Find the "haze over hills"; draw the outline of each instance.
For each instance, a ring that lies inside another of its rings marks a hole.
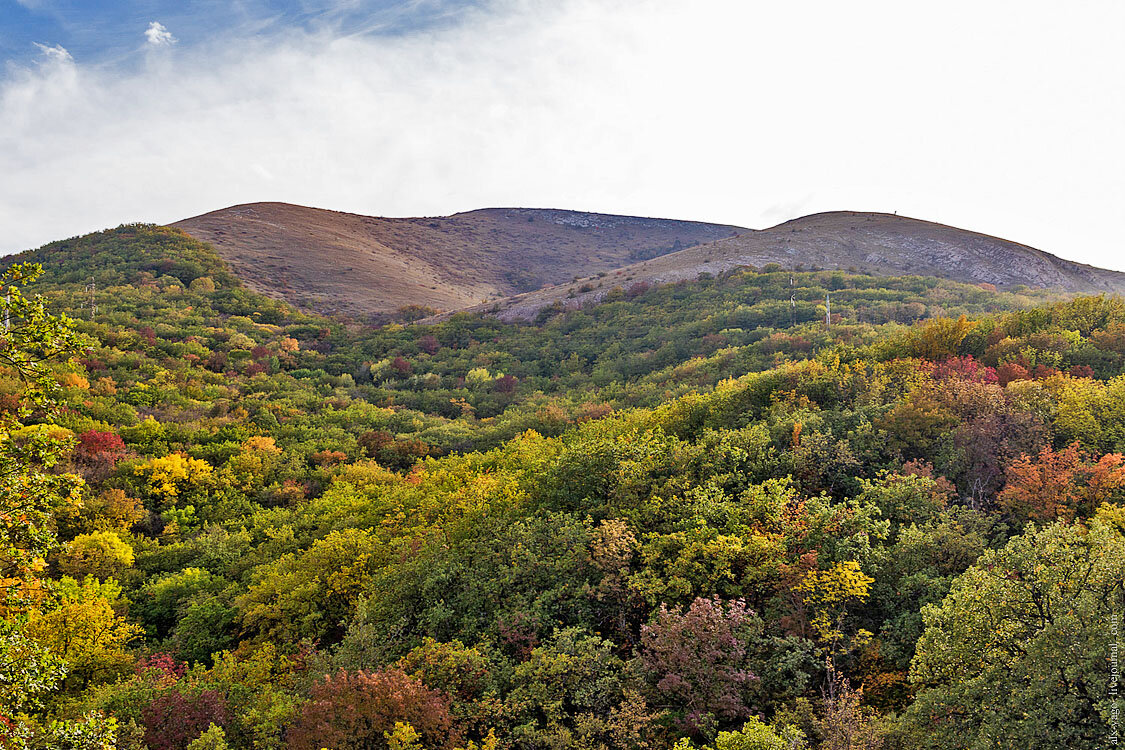
[[[454,310],[607,270],[748,230],[731,226],[548,209],[495,208],[431,218],[390,218],[372,217],[279,203],[257,203],[235,206],[180,221],[173,225],[210,244],[250,288],[305,308],[328,313],[370,314],[391,312],[408,305]]]
[[[594,275],[566,285],[525,293],[491,305],[477,306],[474,310],[490,310],[505,320],[530,319],[543,307],[559,302],[576,306],[603,298],[613,287],[641,283],[665,283],[697,278],[701,273],[717,274],[739,266],[762,266],[775,262],[787,269],[839,269],[879,275],[910,275],[933,276],[969,283],[988,283],[1002,289],[1021,285],[1070,293],[1125,293],[1125,273],[1080,264],[1015,242],[931,222],[889,214],[847,211],[816,214],[795,219],[766,230],[751,231],[623,267],[604,279]]]

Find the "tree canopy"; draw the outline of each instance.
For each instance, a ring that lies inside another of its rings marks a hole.
[[[746,268],[682,283],[612,288],[600,305],[550,308],[529,324],[460,313],[439,324],[330,318],[301,312],[244,288],[210,248],[171,228],[133,225],[49,245],[12,261],[5,271],[0,366],[0,725],[5,746],[179,750],[306,747],[647,750],[1103,747],[1115,720],[1108,692],[1112,617],[1121,615],[1125,559],[1125,303],[1114,297],[1059,298],[1047,292],[991,289],[928,278]],[[819,304],[832,292],[831,327]]]

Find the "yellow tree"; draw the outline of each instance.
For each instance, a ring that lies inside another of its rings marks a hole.
[[[131,642],[142,635],[142,628],[126,621],[115,612],[112,602],[120,597],[121,588],[113,581],[102,583],[91,577],[81,583],[66,577],[56,585],[49,600],[43,606],[30,609],[24,631],[26,636],[66,663],[68,668],[64,686],[69,690],[79,691],[91,685],[111,682],[128,673],[132,669],[133,659],[127,648]]]
[[[866,601],[874,579],[863,573],[857,561],[847,561],[835,564],[826,570],[814,570],[807,573],[794,588],[810,614],[809,623],[819,639],[835,650],[844,639],[843,622],[849,605]]]
[[[160,458],[156,458],[134,468],[136,474],[147,478],[150,492],[173,505],[182,494],[194,487],[204,484],[213,475],[213,469],[205,460],[192,458],[181,452],[176,452]]]
[[[80,578],[90,575],[102,579],[118,576],[121,571],[132,566],[135,558],[133,548],[121,539],[119,535],[111,531],[96,531],[91,533],[80,535],[69,543],[59,557],[59,567],[65,574]]]

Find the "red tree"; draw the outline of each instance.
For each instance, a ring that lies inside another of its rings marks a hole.
[[[1007,362],[997,367],[997,372],[999,384],[1003,386],[1013,381],[1020,380],[1026,380],[1031,378],[1029,371],[1023,366],[1015,362]]]
[[[428,688],[420,681],[395,668],[386,671],[349,673],[342,671],[334,677],[327,677],[312,688],[310,699],[301,709],[286,737],[288,746],[293,750],[317,750],[328,747],[338,750],[366,750],[388,748],[384,733],[393,730],[396,722],[409,723],[419,734],[423,745],[428,748],[450,748],[459,738],[453,727],[449,697],[443,692]]]
[[[440,347],[438,340],[431,334],[427,334],[418,340],[418,345],[419,349],[427,354],[432,355],[438,351]]]
[[[73,455],[75,463],[83,469],[87,479],[98,480],[105,478],[116,466],[117,462],[124,458],[127,452],[126,445],[120,436],[111,432],[90,430],[80,434]]]
[[[952,377],[990,384],[999,382],[997,371],[993,368],[982,364],[971,356],[963,356],[950,358],[933,364],[932,375],[936,380],[945,380]]]
[[[386,430],[374,430],[363,433],[358,437],[357,441],[368,457],[378,458],[381,452],[387,449],[394,444],[395,440],[393,434]]]
[[[506,374],[498,378],[494,381],[493,387],[496,392],[504,394],[510,394],[515,392],[518,383],[518,379],[510,374]]]
[[[75,450],[75,458],[90,459],[105,457],[111,459],[115,462],[126,453],[126,447],[122,438],[115,433],[95,430],[89,430],[78,435],[79,444]]]
[[[188,697],[176,690],[171,690],[154,699],[150,704],[142,709],[142,719],[145,729],[145,744],[152,750],[183,750],[213,723],[221,727],[229,722],[229,713],[224,698],[214,690],[206,690],[193,697]]]
[[[1077,515],[1090,515],[1100,503],[1109,499],[1125,486],[1125,457],[1117,453],[1105,455],[1095,462],[1083,452],[1076,442],[1061,451],[1055,451],[1049,446],[1043,448],[1035,458],[1024,454],[1007,468],[1007,484],[999,496],[1000,504],[1019,518],[1025,520],[1052,521],[1059,518],[1072,519]]]
[[[655,689],[654,702],[663,705],[679,718],[685,729],[693,731],[699,727],[708,714],[722,721],[744,719],[752,714],[748,691],[759,678],[747,668],[749,640],[760,632],[761,622],[741,599],[725,603],[719,599],[696,598],[687,611],[661,606],[654,623],[642,629],[640,659]]]
[[[142,676],[147,674],[154,678],[156,682],[166,685],[174,684],[186,673],[187,665],[178,661],[170,654],[163,652],[157,652],[148,657],[138,660],[134,668],[136,674]]]

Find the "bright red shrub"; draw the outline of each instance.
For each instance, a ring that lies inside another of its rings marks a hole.
[[[112,457],[115,461],[126,453],[126,447],[122,438],[115,433],[95,430],[89,430],[78,435],[79,444],[75,451],[76,458]]]
[[[170,654],[163,652],[157,652],[148,657],[138,660],[134,668],[136,675],[150,674],[157,677],[158,681],[174,683],[186,673],[187,665],[178,661]]]

